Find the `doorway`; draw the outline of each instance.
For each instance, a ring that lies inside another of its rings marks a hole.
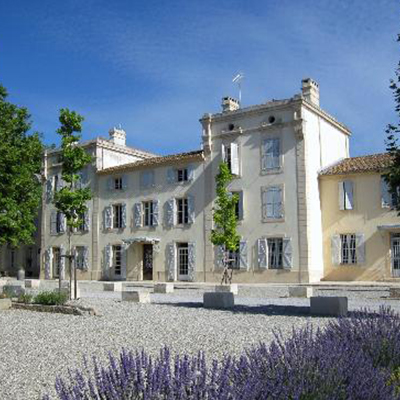
[[[151,244],[143,244],[143,280],[153,280],[153,245]]]
[[[391,256],[392,272],[392,276],[395,277],[400,277],[400,234],[392,234],[391,239]]]
[[[178,266],[177,264],[178,270],[178,279],[184,281],[189,280],[189,254],[188,243],[178,243],[177,246]]]

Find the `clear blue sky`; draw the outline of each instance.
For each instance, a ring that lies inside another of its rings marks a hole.
[[[302,77],[312,77],[320,83],[321,107],[352,129],[351,154],[356,155],[384,151],[384,127],[389,122],[396,122],[392,97],[388,85],[400,56],[400,45],[395,42],[400,29],[400,4],[395,0],[242,0],[195,1],[81,0],[2,0],[0,6],[0,82],[10,91],[10,101],[27,106],[32,114],[35,129],[43,132],[46,143],[57,143],[58,110],[64,106],[85,115],[83,139],[108,135],[108,129],[121,123],[126,132],[129,145],[163,154],[200,148],[201,127],[198,120],[204,113],[219,111],[222,95],[237,95],[237,89],[230,81],[237,72],[243,71],[246,76],[243,86],[243,106],[258,104],[270,99],[287,98],[299,92]]]

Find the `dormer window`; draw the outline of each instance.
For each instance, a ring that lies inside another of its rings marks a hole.
[[[122,190],[123,189],[122,178],[123,177],[116,177],[118,178],[114,178],[114,189],[118,190]]]
[[[181,168],[183,169],[178,169],[176,170],[177,176],[177,181],[180,182],[184,182],[188,181],[188,169],[186,168]]]

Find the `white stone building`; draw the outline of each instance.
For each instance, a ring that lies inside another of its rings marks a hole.
[[[89,185],[94,193],[89,205],[89,211],[81,230],[73,234],[72,242],[76,252],[80,279],[141,280],[171,281],[180,280],[203,281],[219,281],[222,271],[219,249],[211,244],[212,213],[215,197],[215,179],[220,161],[227,161],[235,177],[230,185],[230,190],[239,194],[240,200],[238,208],[240,243],[238,254],[232,254],[236,270],[235,282],[302,282],[319,281],[323,274],[321,210],[317,172],[338,160],[349,156],[349,130],[319,107],[319,86],[309,78],[302,81],[302,92],[288,99],[270,101],[256,106],[240,108],[238,102],[231,98],[224,98],[221,113],[206,114],[201,118],[203,150],[161,157],[125,146],[125,132],[115,129],[110,132],[111,140],[99,139],[82,144],[94,158],[94,162],[82,174],[82,185]],[[51,279],[68,274],[59,255],[65,251],[67,240],[63,218],[56,213],[51,202],[52,193],[62,184],[59,175],[58,151],[54,150],[45,155],[45,172],[47,183],[43,201],[41,233],[41,278]]]

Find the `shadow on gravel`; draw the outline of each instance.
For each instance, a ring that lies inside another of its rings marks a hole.
[[[315,315],[310,314],[310,306],[297,306],[287,305],[289,306],[271,304],[269,305],[260,305],[250,306],[237,304],[234,308],[229,310],[216,310],[219,311],[223,311],[235,314],[251,314],[256,315],[279,316],[305,316],[319,318],[335,318],[331,316]],[[173,307],[190,308],[196,309],[203,308],[203,302],[184,302],[178,303],[158,302],[152,304],[164,305]],[[358,312],[348,311],[347,317],[355,316]],[[374,316],[375,312],[371,312],[369,316]]]

